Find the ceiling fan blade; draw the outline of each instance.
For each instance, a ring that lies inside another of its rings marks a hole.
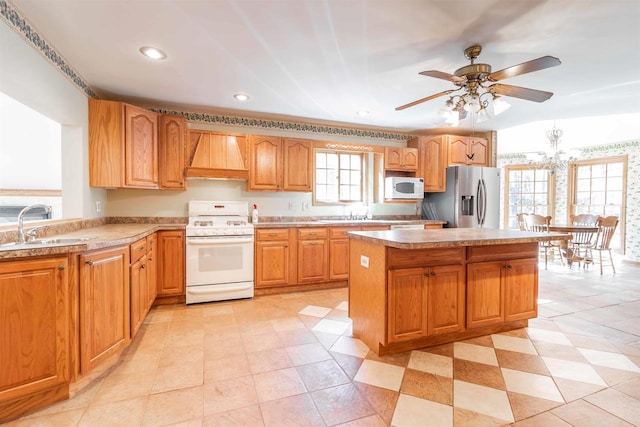
[[[419,104],[451,93],[454,90],[448,90],[417,100],[412,102],[395,108],[396,111],[400,111],[405,109]]]
[[[450,81],[454,83],[459,82],[464,82],[466,78],[462,78],[445,72],[434,70],[429,70],[418,73],[421,75],[437,78],[446,80]]]
[[[544,102],[553,96],[552,92],[538,90],[515,86],[500,84],[494,84],[489,87],[490,91],[496,94],[508,96],[536,102]]]
[[[488,80],[493,81],[499,81],[504,79],[552,67],[562,64],[561,61],[557,58],[550,56],[545,56],[540,58],[509,67],[489,74]]]

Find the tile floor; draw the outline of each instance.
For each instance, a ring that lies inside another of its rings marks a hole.
[[[618,263],[618,273],[600,276],[596,270],[585,271],[550,265],[548,272],[541,268],[539,318],[531,320],[527,328],[385,357],[377,357],[359,340],[351,336],[346,289],[257,297],[252,300],[203,304],[192,306],[161,306],[152,310],[139,333],[118,364],[71,399],[30,414],[8,425],[15,426],[368,426],[625,426],[640,424],[640,266]]]

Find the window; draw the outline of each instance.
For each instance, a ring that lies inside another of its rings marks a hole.
[[[570,202],[569,215],[585,213],[596,214],[602,216],[617,216],[620,221],[612,242],[612,248],[623,250],[622,243],[624,239],[624,221],[625,203],[627,160],[627,156],[602,158],[577,161],[572,165],[569,176],[570,188],[569,198]]]
[[[316,150],[315,159],[315,188],[314,194],[315,202],[324,203],[359,203],[364,201],[364,157],[362,153],[345,152],[321,150]]]
[[[505,228],[518,228],[517,217],[517,213],[526,213],[553,216],[553,206],[555,182],[555,175],[550,174],[548,170],[544,169],[537,169],[528,165],[506,166],[505,197]]]

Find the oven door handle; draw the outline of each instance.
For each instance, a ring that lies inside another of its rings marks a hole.
[[[212,239],[205,238],[201,238],[193,239],[187,238],[187,245],[200,245],[223,244],[232,244],[253,243],[254,240],[253,237],[247,237],[245,238],[210,238]]]

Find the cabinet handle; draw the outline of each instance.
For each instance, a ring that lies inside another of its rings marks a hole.
[[[152,258],[148,258],[148,261],[151,262],[152,260]]]
[[[64,270],[65,268],[65,266],[61,264],[60,266],[59,264],[58,268],[57,266],[58,270]]]
[[[309,235],[314,236],[318,233],[312,232],[310,232]]]
[[[94,263],[94,261],[90,260],[85,262],[87,263],[85,264],[92,266]]]
[[[512,266],[508,264],[507,264],[503,267],[508,270],[512,269]]]
[[[432,271],[431,273],[430,271],[430,276],[433,277],[437,276],[436,275],[436,273]]]
[[[270,237],[274,237],[278,235],[275,233],[269,233],[268,236]]]
[[[147,268],[146,267],[146,264],[142,264],[141,267],[143,269]]]
[[[140,247],[139,250],[139,251],[143,251],[146,249],[144,247]]]

